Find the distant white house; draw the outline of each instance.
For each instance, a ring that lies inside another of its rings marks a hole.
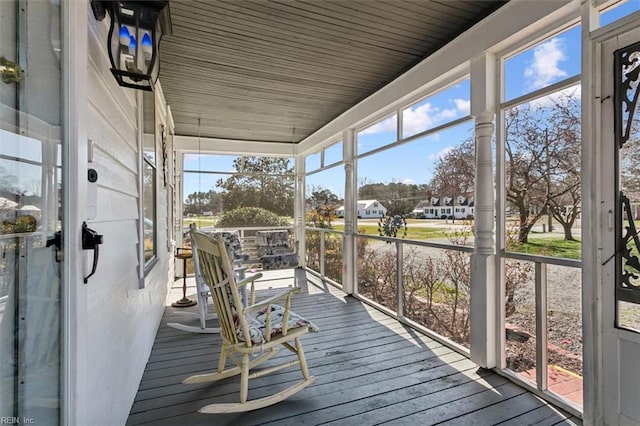
[[[379,218],[382,216],[386,216],[388,210],[381,203],[376,200],[357,200],[357,214],[358,218]],[[344,217],[345,211],[344,205],[339,207],[336,211],[337,217]]]
[[[458,219],[466,219],[470,216],[474,216],[474,201],[470,200],[463,196],[458,196],[454,203],[452,197],[442,197],[442,199],[433,196],[427,203],[423,202],[411,212],[414,217],[429,219],[453,218]]]
[[[19,205],[18,203],[4,197],[0,197],[0,220],[8,220],[14,218]]]

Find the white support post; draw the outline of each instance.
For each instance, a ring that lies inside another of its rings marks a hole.
[[[177,150],[176,155],[175,185],[176,196],[174,202],[176,204],[176,219],[178,226],[175,226],[176,234],[174,237],[176,242],[176,247],[184,247],[184,231],[185,227],[184,218],[184,152]],[[174,260],[174,277],[184,276],[183,262]]]
[[[298,243],[298,250],[300,261],[300,266],[302,267],[306,266],[306,261],[305,226],[305,200],[306,196],[305,185],[305,159],[304,155],[297,155],[295,158],[295,189],[294,214],[294,232],[295,238]]]
[[[343,132],[343,152],[345,175],[345,201],[343,253],[343,264],[342,277],[343,289],[348,295],[357,292],[356,281],[356,242],[354,237],[357,214],[357,188],[356,175],[355,152],[355,133],[353,129],[348,129]]]
[[[471,113],[475,119],[475,138],[476,150],[475,193],[474,199],[475,207],[475,250],[471,257],[471,322],[470,345],[471,359],[482,368],[492,368],[496,366],[496,301],[500,299],[496,293],[495,251],[494,246],[494,191],[492,153],[492,137],[494,133],[495,103],[495,57],[490,54],[486,54],[471,61]]]
[[[583,374],[583,416],[584,424],[600,425],[605,423],[605,400],[603,355],[602,308],[603,292],[600,284],[602,280],[602,223],[600,199],[601,185],[599,136],[601,119],[599,110],[602,74],[600,54],[601,46],[591,39],[591,32],[599,28],[599,13],[595,6],[595,1],[581,0],[582,60],[581,110],[582,120],[582,143],[581,180],[582,208],[580,213],[582,221],[582,280]]]

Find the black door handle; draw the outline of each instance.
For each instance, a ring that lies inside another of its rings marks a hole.
[[[86,284],[91,276],[95,274],[97,267],[99,256],[99,245],[103,243],[103,235],[99,234],[94,230],[87,226],[86,222],[83,222],[82,229],[82,248],[85,250],[93,250],[94,252],[93,260],[92,265],[92,269],[89,275],[84,278],[84,283]]]

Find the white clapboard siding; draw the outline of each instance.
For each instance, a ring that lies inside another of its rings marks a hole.
[[[139,257],[139,213],[140,191],[139,186],[138,91],[120,87],[112,76],[106,50],[106,39],[108,20],[97,22],[89,15],[87,79],[87,138],[92,142],[92,164],[98,171],[97,194],[97,216],[87,224],[105,237],[100,249],[100,256],[96,274],[91,277],[85,288],[87,297],[86,337],[81,337],[77,344],[79,355],[87,360],[88,371],[77,372],[87,380],[81,380],[76,405],[82,406],[82,411],[90,414],[92,424],[124,424],[144,369],[163,310],[168,286],[173,280],[173,252],[167,250],[167,200],[162,173],[162,156],[158,155],[157,174],[157,261],[144,278],[142,287],[139,275],[142,267]],[[167,114],[163,96],[158,96],[156,125],[165,124]],[[83,251],[86,270],[90,270],[93,251]],[[161,141],[157,140],[159,154]]]

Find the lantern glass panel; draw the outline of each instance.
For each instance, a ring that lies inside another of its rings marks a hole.
[[[159,41],[162,31],[158,18],[162,9],[151,5],[151,2],[113,2],[111,11],[112,23],[109,34],[110,58],[112,66],[112,72],[120,85],[147,90],[153,90],[153,83],[157,78],[158,73],[157,54],[159,46]]]

